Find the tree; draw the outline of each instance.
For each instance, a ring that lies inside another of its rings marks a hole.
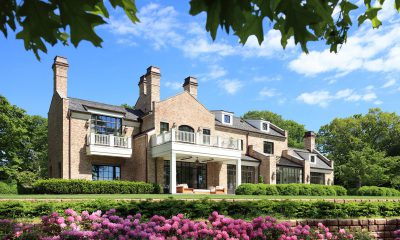
[[[249,36],[255,35],[260,45],[263,41],[265,24],[281,32],[281,43],[284,48],[292,36],[296,44],[300,44],[304,52],[308,52],[307,43],[311,41],[324,40],[332,52],[337,52],[337,47],[345,43],[348,31],[353,24],[349,14],[356,10],[362,11],[357,20],[359,26],[368,19],[372,21],[372,25],[375,29],[381,25],[377,15],[381,7],[376,7],[371,4],[371,0],[364,0],[365,10],[347,0],[306,1],[298,0],[276,0],[272,1],[250,0],[190,0],[190,14],[197,15],[203,12],[207,13],[206,29],[215,40],[219,26],[228,33],[232,31],[240,39],[241,43],[245,44]],[[47,52],[46,42],[52,46],[58,43],[68,45],[69,41],[76,47],[83,40],[90,41],[95,47],[101,47],[102,39],[96,33],[94,27],[108,23],[104,20],[109,19],[108,4],[113,8],[121,7],[134,25],[138,21],[135,0],[111,0],[107,1],[99,0],[70,0],[66,1],[58,0],[31,0],[27,1],[7,0],[0,0],[0,29],[7,38],[9,30],[15,31],[20,30],[16,35],[16,39],[22,39],[26,50],[32,50],[39,60],[39,51]],[[400,11],[400,0],[395,0],[395,9]],[[381,6],[385,0],[379,0],[378,2]],[[336,9],[338,12],[335,16]]]
[[[268,111],[264,110],[266,111],[250,111],[244,114],[243,118],[248,119],[263,119],[269,121],[274,124],[283,129],[288,131],[288,143],[289,147],[303,148],[303,140],[304,132],[306,131],[304,125],[298,123],[292,120],[286,120],[282,118],[282,116],[272,112]]]
[[[37,116],[28,116],[23,109],[9,103],[5,97],[0,95],[0,180],[10,181],[15,180],[19,172],[26,171],[30,171],[41,177],[47,176],[47,119]]]
[[[335,181],[348,187],[356,187],[367,184],[373,184],[396,187],[400,185],[400,179],[397,177],[400,166],[400,116],[395,113],[384,112],[378,108],[372,108],[366,115],[358,114],[345,118],[336,118],[328,124],[321,127],[318,134],[318,147],[320,151],[335,161]],[[358,170],[367,172],[370,178],[358,176]],[[376,173],[374,170],[379,170],[381,181],[375,180],[379,176],[370,177]],[[348,178],[354,178],[359,177],[358,181],[352,181]],[[371,157],[367,157],[368,153]]]

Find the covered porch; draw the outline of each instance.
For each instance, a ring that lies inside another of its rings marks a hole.
[[[163,141],[156,141],[157,136],[153,136],[153,143],[151,151],[152,157],[157,163],[157,178],[162,180],[169,193],[174,194],[178,192],[182,192],[182,186],[185,190],[184,193],[200,193],[204,194],[228,192],[228,166],[235,166],[236,173],[234,177],[235,186],[240,185],[242,179],[241,172],[241,149],[235,143],[235,147],[223,147],[223,144],[215,146],[209,146],[212,144],[199,144],[195,141],[182,141],[179,137],[175,138],[176,134],[172,133],[172,137],[163,138]],[[200,139],[204,139],[201,135]]]

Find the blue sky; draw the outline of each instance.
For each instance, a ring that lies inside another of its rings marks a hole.
[[[366,22],[361,28],[352,30],[347,43],[338,54],[329,53],[329,49],[322,43],[310,44],[310,54],[302,54],[299,47],[290,42],[285,51],[280,45],[279,34],[273,30],[265,29],[265,42],[259,47],[256,40],[251,38],[244,47],[238,43],[238,38],[220,32],[214,43],[204,29],[205,15],[193,17],[188,14],[189,6],[188,1],[137,1],[141,23],[133,26],[120,11],[114,11],[108,25],[97,29],[104,41],[103,48],[97,48],[86,42],[82,42],[78,48],[61,46],[49,47],[48,54],[42,54],[40,62],[36,60],[33,54],[24,50],[22,41],[9,38],[0,37],[0,94],[5,96],[13,103],[27,110],[28,114],[38,114],[46,117],[52,93],[53,85],[51,65],[55,55],[67,56],[70,66],[68,88],[68,96],[120,105],[123,103],[134,104],[138,95],[137,82],[148,66],[153,65],[161,67],[161,98],[165,98],[181,91],[184,78],[190,75],[199,78],[199,99],[209,109],[223,109],[233,111],[237,115],[242,115],[249,110],[269,110],[305,125],[307,129],[318,131],[320,126],[329,123],[334,117],[344,117],[359,113],[366,113],[371,107],[379,107],[386,111],[400,113],[400,81],[398,77],[400,69],[400,45],[399,16],[393,9],[393,2],[387,0],[380,15],[384,25],[378,30],[372,30],[370,23]]]

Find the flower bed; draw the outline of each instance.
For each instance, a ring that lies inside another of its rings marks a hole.
[[[43,216],[41,224],[33,225],[16,224],[9,220],[0,220],[0,238],[3,233],[3,239],[41,239],[45,240],[66,239],[178,239],[275,239],[283,240],[306,239],[372,239],[366,234],[359,234],[356,236],[342,228],[336,232],[332,232],[320,222],[316,228],[300,225],[293,227],[287,222],[283,222],[279,223],[274,219],[268,216],[264,218],[260,217],[256,218],[249,222],[239,219],[228,218],[214,211],[207,221],[195,221],[185,218],[182,213],[168,219],[156,215],[150,218],[149,221],[143,221],[140,214],[124,218],[116,215],[116,211],[112,209],[103,214],[99,210],[92,213],[84,210],[80,215],[71,209],[66,209],[63,215],[54,212],[48,216]]]

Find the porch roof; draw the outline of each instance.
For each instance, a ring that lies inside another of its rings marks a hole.
[[[301,167],[299,168],[303,167],[301,165],[289,160],[290,159],[284,158],[286,157],[282,157],[278,160],[277,164],[278,166],[282,166],[297,167]]]

